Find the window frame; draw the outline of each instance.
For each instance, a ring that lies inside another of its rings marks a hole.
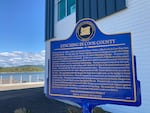
[[[64,12],[65,10],[64,15],[62,18],[60,15],[62,12],[61,11],[61,7],[60,9],[61,5],[61,1],[63,4],[63,0],[58,0],[57,3],[57,7],[58,11],[57,15],[58,13],[57,18],[58,16],[58,21],[61,20],[66,17],[66,3],[67,5],[66,0],[64,0],[65,4],[64,9],[65,7]]]
[[[57,0],[57,11],[58,9],[57,14],[57,20],[59,21],[63,19],[76,11],[76,0],[73,1],[75,1],[74,6],[75,4],[75,10],[73,12],[69,11],[71,12],[67,11],[70,9],[68,8],[74,5],[68,6],[68,0],[64,0],[65,2],[65,13],[64,14],[65,16],[61,18],[60,17],[61,12],[60,11],[60,2],[61,4],[62,0]]]

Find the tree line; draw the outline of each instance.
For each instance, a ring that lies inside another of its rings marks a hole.
[[[40,72],[44,71],[44,68],[39,66],[20,66],[18,67],[0,67],[0,72]]]

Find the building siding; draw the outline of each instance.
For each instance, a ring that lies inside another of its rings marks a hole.
[[[76,15],[76,21],[78,21],[83,18],[91,18],[95,20],[99,19],[112,14],[118,11],[126,8],[125,0],[118,0],[120,1],[116,0],[77,0],[76,3],[77,3],[76,12],[77,12]],[[81,15],[80,13],[81,10]]]
[[[131,32],[132,34],[132,43],[134,55],[136,55],[137,69],[137,76],[138,78],[141,82],[142,104],[140,107],[116,106],[118,105],[103,105],[104,109],[111,111],[113,113],[147,113],[149,110],[149,105],[150,99],[149,95],[150,89],[150,84],[149,79],[150,79],[149,75],[150,71],[150,57],[149,59],[150,53],[150,37],[149,39],[150,31],[149,33],[150,25],[150,14],[149,16],[150,10],[150,1],[144,0],[141,1],[137,0],[127,0],[127,9],[121,11],[117,13],[102,19],[98,20],[97,23],[99,27],[104,33],[109,34],[113,34],[127,32]]]
[[[116,4],[115,0],[105,0],[106,2],[106,15],[109,15],[115,12],[115,4]]]
[[[76,15],[79,15],[77,16],[76,16],[76,20],[78,20],[82,19],[82,18],[84,15],[83,16],[84,12],[82,9],[84,7],[83,3],[84,5],[84,1],[83,0],[79,2],[79,0],[76,0],[76,7],[79,7],[77,8],[76,9]]]
[[[106,3],[105,0],[98,0],[98,8],[97,8],[99,12],[98,13],[98,18],[102,18],[105,17],[106,13],[106,9],[105,11],[106,7]]]
[[[45,40],[48,40],[54,37],[54,0],[46,0],[46,18],[45,16],[46,20],[44,21],[46,21],[45,26]]]
[[[98,17],[98,8],[97,10],[98,4],[96,0],[92,0],[94,1],[90,1],[91,6],[90,10],[91,8],[91,18],[92,16],[95,21]]]
[[[121,10],[123,6],[118,6],[116,5],[118,12],[102,18],[103,19],[98,19],[96,22],[101,31],[106,34],[111,34],[124,33],[131,32],[132,34],[133,51],[136,56],[137,62],[137,74],[138,78],[141,82],[142,103],[143,104],[139,107],[132,107],[117,105],[105,105],[101,106],[105,109],[113,113],[147,113],[149,110],[149,105],[150,99],[149,95],[150,89],[150,81],[149,83],[150,76],[149,78],[150,70],[150,57],[149,59],[150,53],[150,37],[149,39],[150,31],[149,33],[150,27],[150,14],[149,16],[150,10],[150,1],[148,0],[126,0],[126,5],[127,9]],[[56,18],[55,21],[55,32],[54,36],[55,36],[54,40],[60,40],[68,38],[72,33],[76,24],[76,13],[73,13],[73,14],[60,21],[56,21]],[[100,6],[98,2],[98,9],[105,8],[105,5]],[[103,13],[96,15],[100,17],[102,16],[104,12],[101,12]],[[49,43],[47,40],[46,46],[49,47]],[[83,14],[82,10],[79,15],[83,15]],[[47,56],[46,61],[47,63],[48,57],[48,56]],[[48,50],[45,51],[49,51],[49,48]],[[80,16],[79,19],[81,18]]]
[[[123,9],[126,8],[126,0],[116,0],[116,10],[118,11]]]

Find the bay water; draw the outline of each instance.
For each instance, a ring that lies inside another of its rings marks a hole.
[[[46,73],[42,72],[12,72],[8,73],[4,72],[6,73],[0,73],[0,83],[3,84],[18,83],[34,82],[39,82],[44,81],[44,77],[45,75],[44,74]]]

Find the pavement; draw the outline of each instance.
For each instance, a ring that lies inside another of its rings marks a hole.
[[[34,82],[30,83],[22,83],[8,84],[0,84],[0,91],[6,91],[13,90],[26,89],[30,88],[43,87],[44,86],[44,82]]]
[[[27,113],[27,112],[23,112],[23,111],[27,110],[32,112],[28,112],[28,113],[67,113],[69,107],[73,107],[72,106],[50,99],[49,99],[44,95],[43,90],[43,84],[27,84],[23,85],[16,85],[18,86],[12,85],[0,85],[0,113]]]

